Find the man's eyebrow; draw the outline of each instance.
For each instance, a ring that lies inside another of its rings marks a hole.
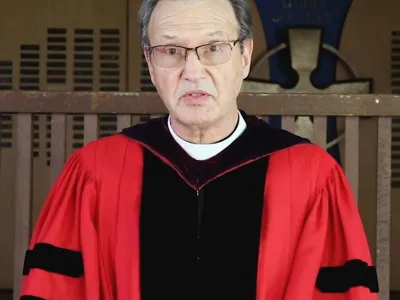
[[[226,35],[221,31],[216,31],[212,32],[206,35],[209,36],[220,36],[224,37]]]
[[[227,35],[224,32],[220,31],[215,31],[210,33],[206,35],[213,38],[213,39],[208,41],[209,43],[213,43],[225,41],[227,39]]]
[[[169,40],[175,39],[178,37],[176,36],[172,36],[167,34],[163,34],[162,36],[161,34],[161,37]]]
[[[206,36],[212,37],[217,36],[225,37],[225,34],[221,31],[213,31],[215,32],[208,33]],[[166,34],[162,34],[164,35],[161,35],[161,37],[169,40],[177,39],[178,37],[178,36]]]

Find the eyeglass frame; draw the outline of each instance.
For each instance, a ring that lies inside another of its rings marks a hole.
[[[160,45],[152,46],[146,46],[145,49],[150,55],[153,53],[153,49],[160,47],[166,47],[168,46],[181,48],[185,50],[185,55],[183,61],[186,61],[188,56],[188,52],[193,50],[196,54],[196,55],[200,62],[201,62],[200,57],[198,51],[199,48],[209,45],[220,44],[228,44],[230,47],[230,54],[238,42],[242,42],[244,38],[237,38],[239,39],[228,41],[216,41],[209,43],[203,44],[192,48],[188,47],[171,44]],[[226,61],[228,62],[230,58]],[[230,44],[233,43],[233,46]]]

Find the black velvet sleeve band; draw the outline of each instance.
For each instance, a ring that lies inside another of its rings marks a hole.
[[[33,250],[28,250],[25,257],[23,273],[24,275],[28,275],[31,269],[40,269],[49,272],[63,275],[76,278],[82,276],[84,272],[82,253],[63,248],[59,248],[49,244],[44,243],[40,243],[35,246]]]
[[[364,262],[360,260],[351,260],[339,267],[322,267],[319,272],[316,282],[316,288],[323,293],[344,293],[354,287],[363,286],[369,289],[371,293],[378,293],[379,289],[376,268],[372,266],[369,266]]]

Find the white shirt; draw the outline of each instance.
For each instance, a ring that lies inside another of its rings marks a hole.
[[[245,121],[239,111],[239,120],[235,130],[229,137],[219,142],[211,144],[196,144],[188,142],[179,137],[174,131],[171,126],[171,121],[169,115],[168,122],[168,127],[171,134],[177,143],[193,158],[197,160],[206,160],[216,155],[221,152],[225,149],[241,135],[247,126]]]

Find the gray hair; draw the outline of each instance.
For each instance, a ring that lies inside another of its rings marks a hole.
[[[249,38],[253,38],[252,23],[252,18],[249,4],[248,0],[228,0],[231,4],[234,10],[236,18],[238,22],[240,30],[239,31],[239,40],[242,41]],[[160,0],[142,0],[142,3],[138,13],[139,25],[140,30],[141,42],[143,47],[150,45],[148,34],[148,29],[151,17],[152,14],[157,4]]]

